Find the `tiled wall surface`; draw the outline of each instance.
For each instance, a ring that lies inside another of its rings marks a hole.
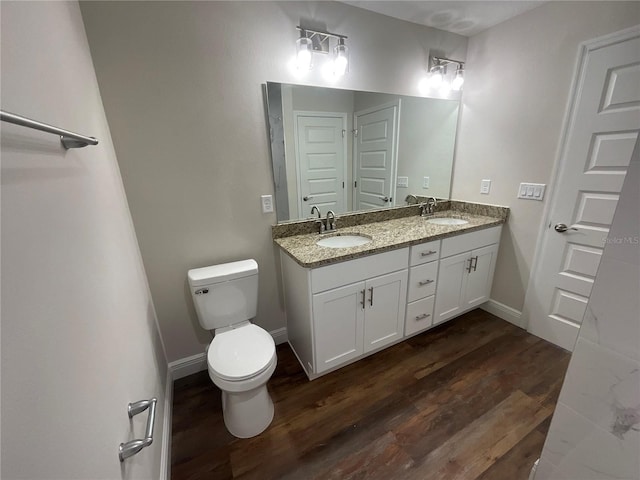
[[[612,227],[607,236],[606,245],[582,326],[567,373],[556,410],[536,473],[535,480],[579,479],[583,480],[640,479],[640,233],[640,144],[636,142],[636,147],[617,208]]]

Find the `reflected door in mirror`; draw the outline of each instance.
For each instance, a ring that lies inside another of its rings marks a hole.
[[[345,178],[346,160],[346,116],[342,114],[303,112],[295,112],[296,145],[299,187],[299,211],[302,216],[309,215],[313,205],[317,206],[323,213],[331,209],[336,213],[346,212]]]
[[[376,209],[390,205],[394,194],[397,139],[398,105],[386,105],[355,113],[355,123],[357,134],[355,145],[357,162],[355,175],[356,181],[355,210]]]

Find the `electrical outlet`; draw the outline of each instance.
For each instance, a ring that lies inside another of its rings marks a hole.
[[[481,186],[480,193],[483,194],[488,194],[490,193],[491,181],[490,179],[483,179],[481,182]]]
[[[397,179],[397,187],[408,188],[408,177],[404,176],[398,176]]]
[[[426,176],[424,177],[423,178],[423,189],[429,189],[430,179],[430,177]]]
[[[542,201],[543,200],[546,186],[546,184],[521,183],[519,187],[518,193],[517,197],[522,199]]]
[[[273,206],[273,199],[272,195],[262,195],[261,198],[262,212],[265,213],[271,213],[274,211]]]

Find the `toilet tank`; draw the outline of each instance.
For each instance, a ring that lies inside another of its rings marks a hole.
[[[188,279],[200,325],[205,329],[212,330],[233,325],[256,317],[258,294],[258,265],[255,260],[251,259],[189,270]]]

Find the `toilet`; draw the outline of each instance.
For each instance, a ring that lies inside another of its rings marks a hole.
[[[277,363],[274,340],[268,332],[249,321],[256,316],[258,293],[258,265],[254,259],[240,261],[188,270],[188,280],[200,325],[205,329],[214,331],[214,337],[207,351],[208,372],[211,379],[222,391],[222,404],[225,425],[231,434],[240,438],[248,438],[258,435],[266,429],[273,419],[274,407],[266,385],[274,371]]]

